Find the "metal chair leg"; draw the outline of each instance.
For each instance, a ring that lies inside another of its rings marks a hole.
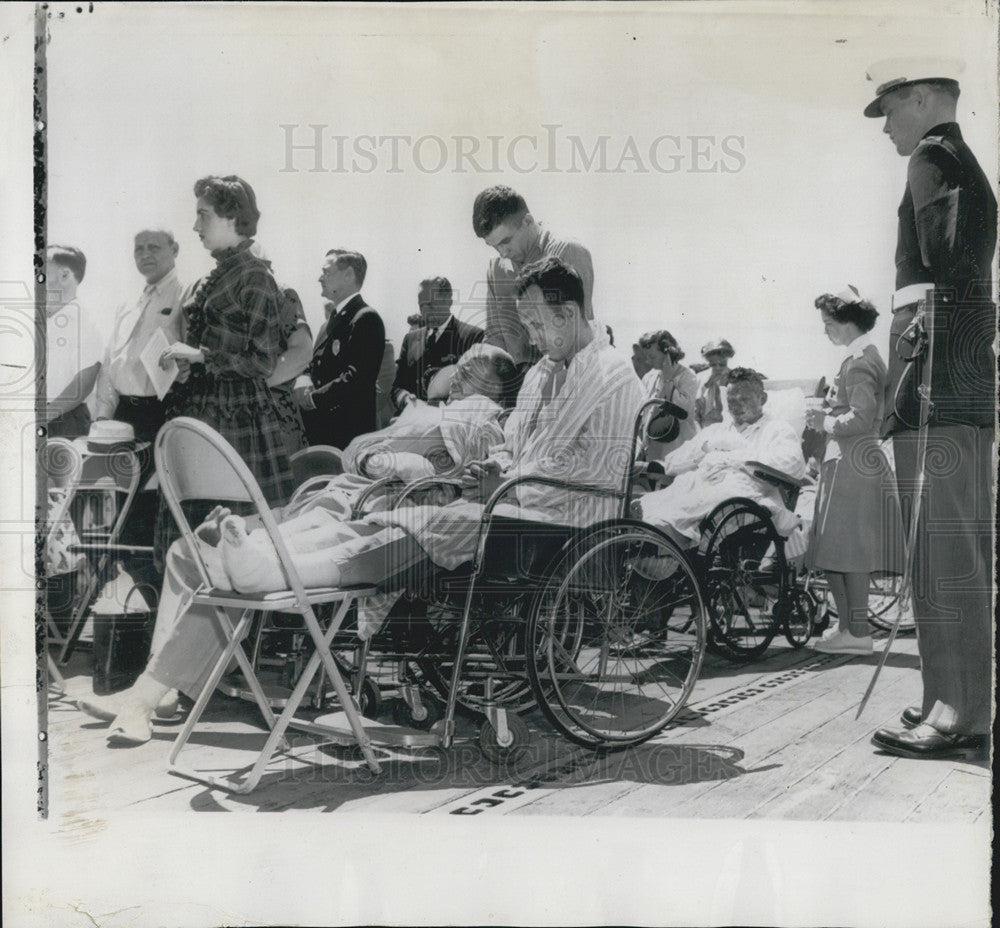
[[[56,694],[63,695],[65,692],[65,680],[48,650],[46,645],[46,655],[48,676],[47,683],[47,688],[55,690]]]
[[[92,568],[86,582],[85,587],[79,601],[73,611],[71,622],[58,658],[58,663],[63,666],[67,663],[77,643],[85,622],[86,612],[92,602],[101,574],[106,567],[107,555],[102,555],[96,569]]]
[[[294,717],[321,663],[330,678],[346,713],[355,737],[372,772],[378,774],[380,769],[367,735],[330,652],[330,643],[340,626],[352,601],[349,597],[343,601],[325,634],[320,627],[311,609],[303,616],[316,646],[281,715],[276,718],[250,665],[249,659],[240,647],[241,638],[246,631],[249,613],[245,613],[232,633],[229,643],[217,662],[169,756],[170,772],[222,789],[242,794],[252,791],[259,783],[267,766],[279,750],[289,750],[285,735],[289,726],[295,723]],[[264,746],[243,780],[235,780],[230,777],[203,776],[193,771],[175,766],[176,758],[190,737],[228,663],[235,655],[253,691],[270,730]],[[303,723],[304,728],[310,731],[313,727]]]
[[[170,751],[168,758],[168,765],[172,772],[203,782],[210,782],[206,778],[176,767],[176,759],[188,741],[193,731],[231,660],[239,651],[245,662],[246,656],[242,652],[242,637],[248,627],[252,613],[246,610],[234,628],[223,611],[224,620],[229,626],[227,632],[229,642],[217,661],[211,672]],[[274,716],[269,704],[251,671],[247,679],[270,728],[274,726]],[[237,660],[246,674],[249,664],[245,668],[237,655]]]

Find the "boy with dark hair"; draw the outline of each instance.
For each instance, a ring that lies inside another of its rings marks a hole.
[[[82,251],[72,246],[52,245],[46,250],[46,366],[45,379],[47,400],[45,418],[48,437],[77,437],[88,434],[91,417],[86,401],[93,391],[101,365],[104,348],[102,337],[92,320],[88,319],[77,299],[77,289],[85,274],[86,258]]]
[[[539,358],[538,352],[532,348],[526,331],[517,314],[516,277],[526,265],[548,257],[555,257],[574,270],[581,278],[584,294],[580,305],[586,320],[594,319],[592,296],[594,275],[591,255],[585,247],[575,241],[557,238],[534,220],[523,197],[508,186],[494,186],[482,191],[476,198],[473,210],[473,227],[476,235],[497,251],[498,256],[491,260],[487,272],[486,341],[505,349],[523,370]]]

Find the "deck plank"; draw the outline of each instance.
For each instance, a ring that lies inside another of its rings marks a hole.
[[[188,811],[259,811],[438,814],[747,817],[772,819],[961,822],[981,820],[988,802],[989,780],[984,767],[958,762],[913,762],[877,754],[867,740],[875,727],[895,723],[899,710],[920,692],[913,639],[900,639],[865,717],[854,722],[855,705],[871,674],[873,660],[834,658],[775,644],[765,659],[741,667],[709,655],[686,716],[650,742],[622,752],[598,755],[562,740],[537,711],[525,716],[533,733],[530,751],[509,770],[492,768],[481,756],[475,741],[478,721],[459,719],[459,739],[449,752],[384,752],[382,776],[372,779],[354,748],[317,744],[303,735],[292,735],[293,750],[272,760],[258,789],[248,796],[235,795],[169,774],[165,759],[180,726],[156,725],[153,741],[133,749],[107,750],[107,725],[84,717],[67,698],[49,703],[50,805],[64,831],[85,833],[117,809],[161,813]],[[182,758],[186,765],[225,773],[251,764],[264,740],[264,728],[255,706],[221,697],[213,700]],[[89,675],[78,667],[68,680],[70,696],[89,693]]]
[[[588,788],[574,800],[574,814],[620,815],[681,814],[711,817],[729,817],[748,813],[746,802],[759,803],[764,783],[775,780],[774,789],[783,788],[788,769],[772,772],[774,767],[787,768],[790,759],[779,752],[796,744],[810,759],[817,751],[825,758],[835,749],[829,746],[830,736],[842,739],[882,724],[872,708],[867,711],[871,721],[853,722],[856,686],[848,686],[844,681],[857,679],[859,662],[839,660],[816,672],[800,677],[794,683],[767,696],[760,702],[750,702],[708,717],[712,723],[703,729],[677,728],[649,746],[645,763],[635,764],[641,775],[628,782],[614,780]],[[897,696],[888,691],[890,681],[906,672],[901,668],[889,668],[876,694],[896,711]],[[822,736],[815,733],[836,714],[846,715],[849,706],[849,720]],[[536,815],[546,808],[551,815],[560,805],[561,795],[540,798]],[[670,744],[676,763],[672,768],[662,746],[658,754],[650,753],[663,741]],[[650,777],[649,773],[661,773],[667,767],[667,777]],[[897,685],[906,686],[905,678]]]

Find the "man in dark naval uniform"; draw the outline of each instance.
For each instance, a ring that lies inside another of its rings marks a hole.
[[[991,265],[997,237],[997,204],[989,181],[964,140],[955,119],[961,60],[895,60],[873,64],[868,77],[877,84],[877,97],[865,110],[866,117],[885,117],[884,128],[900,155],[909,157],[906,188],[900,205],[885,434],[892,434],[898,484],[905,513],[911,512],[918,468],[917,445],[921,414],[919,396],[923,359],[911,364],[902,359],[914,355],[905,333],[928,290],[933,290],[933,355],[925,466],[925,492],[916,536],[913,597],[923,688],[922,705],[904,710],[900,729],[880,729],[872,740],[882,751],[919,759],[984,752],[990,729],[993,621],[992,602],[993,452],[995,409],[995,362],[992,349],[997,320],[992,295]]]
[[[396,374],[392,389],[392,399],[397,411],[414,399],[427,400],[427,384],[436,372],[446,366],[456,364],[459,357],[475,344],[483,341],[484,333],[482,329],[456,319],[452,313],[453,292],[449,280],[442,276],[421,281],[418,296],[422,326],[405,334],[396,369]]]
[[[322,294],[328,305],[328,318],[317,337],[309,369],[296,381],[295,392],[310,445],[324,444],[343,449],[357,435],[376,429],[376,383],[385,348],[385,333],[383,321],[377,312],[365,302],[360,293],[367,271],[367,262],[360,253],[332,248],[327,254],[319,280]]]

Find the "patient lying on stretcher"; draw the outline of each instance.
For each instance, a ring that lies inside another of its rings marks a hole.
[[[493,345],[476,344],[461,356],[454,368],[447,390],[447,401],[438,407],[419,402],[409,404],[397,418],[384,429],[356,437],[345,449],[342,458],[344,472],[373,480],[396,476],[407,483],[420,477],[457,472],[471,461],[484,458],[491,447],[502,442],[503,432],[497,421],[503,411],[500,404],[516,374],[512,358],[502,349]]]
[[[675,478],[669,486],[641,497],[637,504],[643,520],[666,531],[685,547],[699,540],[699,524],[718,504],[735,497],[749,498],[768,509],[779,532],[786,535],[798,525],[798,517],[785,508],[776,488],[752,476],[746,466],[749,461],[758,462],[800,479],[806,473],[799,438],[789,424],[764,412],[767,396],[762,375],[748,368],[736,368],[730,372],[727,395],[732,421],[710,425],[663,460],[665,474]]]
[[[387,428],[355,437],[342,454],[344,473],[331,478],[324,486],[297,503],[293,510],[279,515],[280,531],[308,587],[329,584],[329,560],[321,551],[375,530],[367,523],[349,520],[353,501],[373,480],[394,476],[407,483],[422,477],[453,473],[485,458],[491,448],[502,443],[504,435],[498,420],[503,410],[499,402],[516,370],[506,351],[491,345],[477,344],[463,354],[455,367],[448,391],[448,401],[441,405],[411,404]],[[263,528],[248,529],[245,520],[218,506],[195,532],[214,587],[251,592],[280,589],[288,586],[277,562],[277,555]]]

